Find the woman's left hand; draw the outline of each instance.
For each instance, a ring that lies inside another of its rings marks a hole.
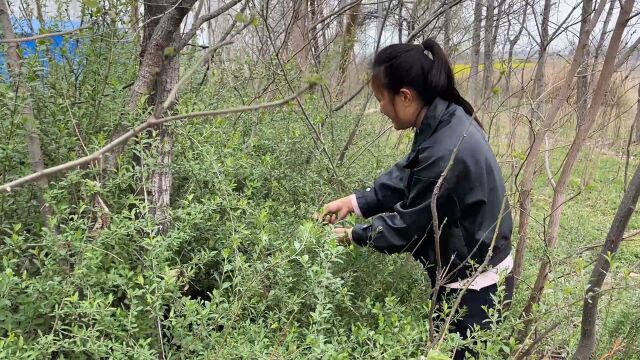
[[[339,244],[349,246],[347,245],[351,245],[352,239],[352,228],[333,228],[333,233],[338,235],[338,239],[337,240]]]

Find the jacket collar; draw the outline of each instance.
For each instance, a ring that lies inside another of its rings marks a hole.
[[[420,125],[416,130],[413,143],[413,148],[417,147],[420,144],[430,137],[438,126],[444,112],[449,106],[449,102],[440,98],[438,96],[428,108]]]

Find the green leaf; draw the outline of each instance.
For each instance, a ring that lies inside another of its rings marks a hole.
[[[448,356],[437,350],[430,350],[428,354],[426,359],[429,360],[449,360],[452,359]]]
[[[37,46],[47,46],[50,41],[52,41],[48,38],[44,38],[46,39],[38,39],[36,42]]]
[[[249,22],[250,20],[246,14],[242,13],[237,13],[234,18],[238,23],[240,23],[244,24]]]
[[[313,74],[306,77],[305,80],[308,84],[313,86],[327,84],[327,82],[325,78],[318,74]]]
[[[176,53],[175,48],[173,47],[169,47],[165,48],[163,53],[164,57],[173,57]]]
[[[98,0],[83,0],[83,4],[88,8],[94,9],[99,7],[99,3]]]

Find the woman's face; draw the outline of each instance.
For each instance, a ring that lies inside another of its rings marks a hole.
[[[380,112],[386,116],[391,120],[393,125],[396,130],[404,130],[415,126],[418,115],[423,107],[423,103],[413,89],[403,88],[397,94],[393,94],[388,90],[384,89],[377,81],[373,80],[371,85],[374,95],[379,102]]]

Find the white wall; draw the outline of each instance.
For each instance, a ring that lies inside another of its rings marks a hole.
[[[80,20],[80,0],[40,0],[43,8],[43,14],[45,18],[60,18],[72,20]],[[36,18],[36,11],[35,0],[9,0],[12,13],[11,15],[20,18]]]

